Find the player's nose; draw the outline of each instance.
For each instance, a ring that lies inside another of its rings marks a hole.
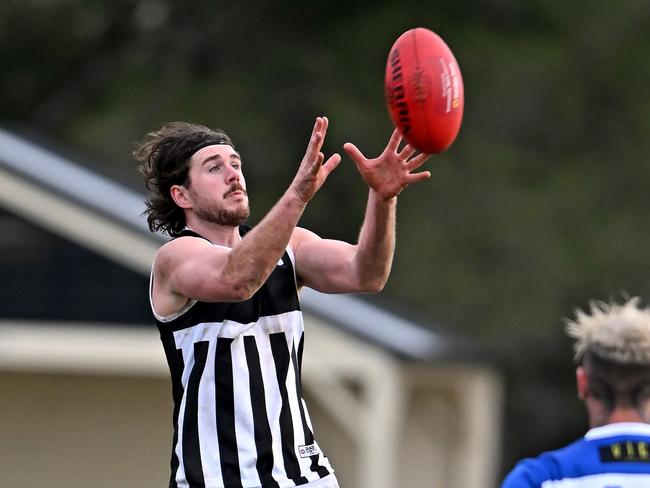
[[[227,166],[226,175],[226,182],[229,183],[236,182],[240,180],[240,175],[239,171],[231,166]]]

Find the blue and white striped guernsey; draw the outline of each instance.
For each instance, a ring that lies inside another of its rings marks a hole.
[[[544,453],[536,458],[521,460],[505,479],[500,488],[650,488],[650,425],[643,423],[615,423],[589,430],[584,437],[561,449]]]
[[[265,284],[248,301],[232,303],[212,303],[192,301],[181,311],[173,316],[161,317],[154,313],[171,373],[174,405],[173,422],[174,428],[170,488],[280,488],[297,486],[325,477],[334,471],[314,440],[312,425],[302,395],[301,378],[304,326],[298,298],[292,251],[288,248]],[[185,231],[184,235],[201,237],[190,231]]]

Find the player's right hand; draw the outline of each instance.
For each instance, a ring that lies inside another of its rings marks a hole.
[[[307,204],[323,184],[331,172],[337,167],[341,160],[341,156],[337,153],[333,154],[323,163],[325,159],[324,155],[321,151],[329,123],[327,117],[317,117],[314,126],[308,146],[297,173],[290,187],[290,188],[301,203]]]

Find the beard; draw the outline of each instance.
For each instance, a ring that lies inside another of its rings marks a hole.
[[[241,225],[248,219],[250,212],[248,205],[243,205],[236,209],[226,209],[215,205],[207,207],[194,208],[195,213],[203,220],[216,224],[224,226],[231,226],[235,227]]]
[[[250,210],[247,202],[243,202],[237,207],[233,209],[229,209],[221,206],[217,203],[213,202],[206,202],[199,198],[198,205],[194,205],[194,211],[198,217],[205,221],[219,225],[236,227],[244,223],[248,218],[250,214]],[[240,190],[247,194],[243,187],[232,188],[224,194],[224,198],[231,192],[235,190]]]

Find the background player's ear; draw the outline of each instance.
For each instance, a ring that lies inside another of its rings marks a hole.
[[[577,387],[578,397],[582,400],[586,399],[589,393],[589,383],[587,375],[585,370],[582,366],[578,366],[576,370],[576,381]]]

